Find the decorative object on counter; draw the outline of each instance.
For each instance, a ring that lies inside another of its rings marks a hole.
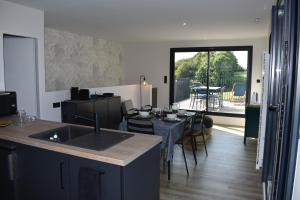
[[[141,110],[143,105],[142,102],[142,83],[144,87],[145,85],[146,87],[147,82],[146,84],[146,80],[145,75],[140,75],[140,104]]]
[[[89,89],[80,89],[79,92],[79,100],[89,100],[90,98]]]
[[[12,122],[10,120],[4,119],[0,119],[0,127],[4,127],[9,126]]]
[[[103,98],[108,97],[114,97],[114,93],[108,93],[98,94],[96,93],[91,95],[91,99]]]
[[[96,92],[95,93],[90,95],[90,99],[94,100],[98,98],[99,96]]]
[[[113,97],[114,95],[114,93],[103,93],[102,96],[105,97]]]
[[[18,121],[20,126],[24,125],[22,124],[25,123],[26,119],[26,111],[24,110],[19,110],[18,113]]]
[[[33,115],[28,115],[25,110],[18,110],[16,117],[15,115],[13,122],[14,120],[14,124],[15,124],[22,127],[25,123],[28,123],[33,122],[37,120],[37,117]]]
[[[79,88],[77,87],[71,87],[70,91],[71,95],[71,100],[79,100]]]

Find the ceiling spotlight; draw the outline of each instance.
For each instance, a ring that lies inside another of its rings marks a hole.
[[[183,21],[182,26],[187,26],[187,24],[188,23],[184,22]]]

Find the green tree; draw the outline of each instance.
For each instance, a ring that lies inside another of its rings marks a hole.
[[[231,88],[234,80],[232,79],[238,78],[240,82],[246,82],[246,70],[241,67],[238,63],[237,59],[233,53],[229,51],[218,51],[216,52],[211,52],[210,57],[210,65],[209,80],[211,86],[226,86],[228,89]],[[207,61],[208,57],[207,53],[203,52],[199,52],[191,58],[187,59],[180,60],[175,63],[175,79],[185,78],[189,78],[192,82],[199,82],[203,85],[206,85],[208,64]]]

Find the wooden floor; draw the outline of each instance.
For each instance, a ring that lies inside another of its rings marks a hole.
[[[228,128],[222,129],[221,127],[217,129],[214,129],[212,135],[207,141],[208,153],[208,157],[206,158],[204,150],[201,145],[197,152],[198,164],[199,165],[195,166],[191,150],[186,151],[190,173],[189,177],[187,176],[181,151],[179,146],[175,146],[175,152],[171,170],[171,180],[167,181],[167,174],[163,167],[161,169],[161,190],[160,199],[163,200],[262,200],[262,187],[260,183],[260,172],[255,170],[256,150],[256,140],[248,140],[247,146],[244,146],[243,141],[242,132]]]

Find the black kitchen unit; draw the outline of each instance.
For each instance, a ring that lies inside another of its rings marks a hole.
[[[8,200],[13,200],[17,199],[16,180],[16,152],[15,154],[16,147],[14,144],[4,141],[0,140],[0,194],[1,199]]]
[[[93,113],[97,112],[99,114],[100,126],[101,128],[118,129],[119,124],[121,121],[122,116],[121,115],[121,96],[114,96],[112,97],[100,97],[96,99],[86,100],[73,100],[65,101],[61,103],[62,122],[82,125],[93,126],[94,122],[80,118],[76,117],[76,115],[82,116],[88,118],[93,119]]]
[[[85,200],[159,200],[160,156],[160,146],[157,145],[130,163],[124,166],[117,165],[65,154],[26,145],[4,141],[0,141],[1,146],[13,146],[13,151],[16,157],[17,190],[12,187],[8,190],[3,185],[10,183],[10,178],[2,179],[3,175],[10,173],[1,170],[1,189],[11,192],[11,197],[5,196],[4,200]],[[1,147],[0,154],[0,164],[7,160],[7,156],[3,156],[3,151]]]

